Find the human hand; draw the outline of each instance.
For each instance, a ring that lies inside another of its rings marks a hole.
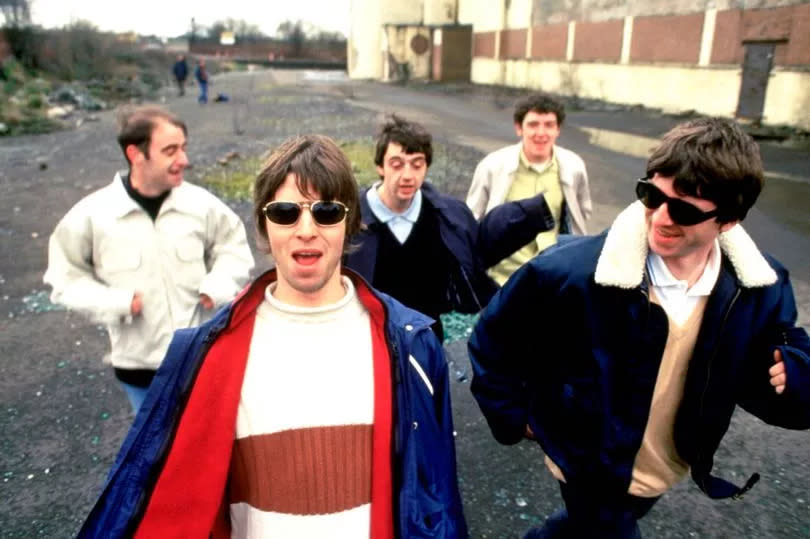
[[[200,294],[200,298],[199,302],[203,309],[207,310],[211,310],[214,306],[214,302],[208,295],[204,294]]]
[[[786,370],[780,349],[776,349],[774,352],[774,360],[775,364],[769,369],[770,383],[774,387],[777,394],[782,394],[786,386]]]
[[[130,311],[133,317],[139,315],[142,311],[143,306],[142,293],[137,291],[133,295],[131,303]]]

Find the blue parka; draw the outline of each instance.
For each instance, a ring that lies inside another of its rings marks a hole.
[[[421,189],[428,211],[434,211],[438,222],[441,240],[453,261],[448,288],[445,293],[448,309],[465,313],[476,313],[485,307],[498,288],[497,284],[486,274],[486,270],[532,241],[538,233],[553,229],[555,221],[542,194],[518,201],[501,204],[488,213],[480,223],[475,220],[471,211],[464,202],[439,192],[428,182],[424,182]],[[375,217],[369,206],[365,189],[360,195],[361,216],[364,229],[355,238],[356,249],[347,256],[345,264],[373,284],[381,228],[386,226]]]
[[[401,538],[431,537],[464,538],[467,534],[457,482],[455,452],[447,366],[441,346],[430,329],[430,319],[408,308],[386,295],[375,291],[356,275],[346,271],[357,287],[365,287],[381,302],[385,313],[384,332],[391,360],[393,403],[393,428],[392,439],[395,536]],[[256,279],[237,300],[218,312],[213,319],[200,327],[177,331],[166,356],[153,381],[146,399],[125,440],[101,494],[80,532],[79,537],[113,538],[130,536],[143,515],[197,375],[211,345],[229,325],[235,304],[257,294],[257,288],[263,291],[275,278],[275,272],[271,271]],[[221,498],[224,493],[211,493]]]
[[[511,445],[521,440],[528,424],[547,455],[560,467],[571,489],[585,489],[593,495],[616,496],[628,492],[635,457],[641,445],[668,330],[668,320],[663,308],[650,300],[645,264],[647,249],[643,207],[637,202],[620,215],[610,230],[596,237],[574,237],[550,249],[519,269],[493,299],[475,327],[468,346],[474,374],[471,389],[497,441]],[[712,475],[713,459],[737,405],[770,424],[792,429],[810,429],[810,340],[804,330],[796,325],[797,312],[787,271],[776,260],[761,254],[739,224],[720,236],[722,269],[707,303],[686,378],[683,396],[675,421],[674,436],[677,452],[690,466],[693,480],[711,498],[739,496],[759,479],[757,473],[741,488]],[[787,385],[783,394],[775,394],[768,371],[776,348],[780,349],[787,371]]]

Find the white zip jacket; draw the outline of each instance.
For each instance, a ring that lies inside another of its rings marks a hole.
[[[43,280],[53,287],[52,300],[87,315],[93,320],[106,324],[111,342],[111,362],[114,367],[128,369],[157,369],[164,356],[175,330],[199,324],[211,316],[215,309],[205,313],[199,305],[199,294],[207,294],[217,307],[231,300],[247,281],[254,262],[247,241],[244,225],[236,214],[216,197],[204,189],[186,182],[173,189],[162,205],[155,221],[129,196],[118,172],[112,183],[80,200],[58,223],[49,241],[48,267]],[[129,313],[135,291],[143,294],[142,313],[134,317]]]
[[[477,166],[467,195],[466,202],[476,219],[480,221],[490,210],[504,202],[513,182],[519,165],[522,142],[499,149],[487,155]],[[576,153],[555,145],[552,151],[558,163],[561,188],[568,211],[571,233],[582,235],[586,234],[586,222],[590,217],[592,210],[587,173],[584,162]]]

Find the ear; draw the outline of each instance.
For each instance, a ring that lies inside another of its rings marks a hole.
[[[380,178],[383,179],[384,177],[384,167],[378,165],[377,167],[376,165],[376,169]]]
[[[135,144],[130,144],[125,148],[125,153],[130,163],[134,163],[139,156],[143,156],[143,154],[139,148]]]
[[[720,227],[720,233],[722,233],[726,232],[735,226],[741,221],[739,220],[735,220],[730,222],[721,224]]]
[[[521,123],[515,122],[514,125],[516,134],[518,137],[522,137],[522,127]]]

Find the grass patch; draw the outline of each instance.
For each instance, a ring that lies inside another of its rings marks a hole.
[[[198,179],[198,183],[213,191],[219,196],[228,200],[251,201],[253,185],[257,174],[263,163],[262,157],[249,157],[245,159],[230,159],[226,165],[216,164],[205,170]],[[336,141],[351,163],[353,172],[360,187],[365,187],[370,185],[379,178],[373,160],[374,144],[370,141]]]
[[[216,164],[205,171],[198,181],[202,185],[211,190],[221,197],[229,200],[244,201],[251,201],[253,186],[256,176],[262,164],[262,159],[258,157],[251,157],[246,159],[230,160],[227,165]]]

